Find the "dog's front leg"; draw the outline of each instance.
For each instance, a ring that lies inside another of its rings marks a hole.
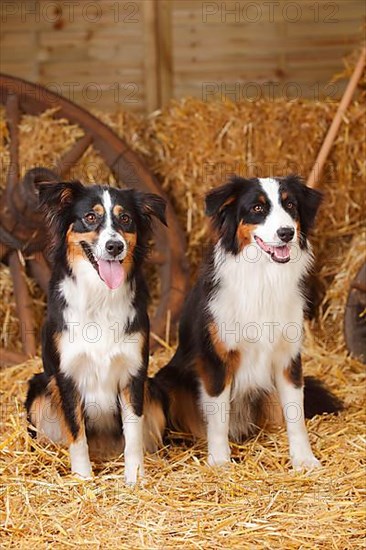
[[[217,466],[222,465],[230,461],[230,451],[228,435],[229,431],[230,405],[230,391],[231,385],[227,384],[223,391],[219,395],[213,396],[209,395],[206,390],[202,387],[201,401],[201,405],[204,417],[206,421],[207,427],[208,455],[208,463],[212,466]]]
[[[302,372],[301,357],[299,353],[295,359],[291,359],[289,363],[284,367],[283,363],[275,365],[275,381],[284,414],[289,442],[290,454],[292,465],[295,470],[316,468],[314,467],[320,467],[320,463],[315,457],[312,452],[305,423],[304,408],[303,379]]]
[[[129,484],[136,484],[138,477],[142,478],[144,474],[143,453],[143,409],[144,387],[144,382],[142,377],[134,377],[129,385],[121,393],[121,408],[125,446],[124,454],[125,464],[125,481]]]

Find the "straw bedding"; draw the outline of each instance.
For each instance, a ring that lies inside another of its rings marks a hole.
[[[360,548],[364,545],[363,504],[365,484],[364,453],[364,370],[361,364],[347,354],[343,339],[343,315],[349,284],[364,260],[365,229],[362,223],[362,205],[365,179],[364,106],[355,101],[347,113],[320,184],[326,195],[314,238],[320,284],[320,304],[317,317],[306,324],[304,351],[305,373],[319,375],[344,401],[347,409],[338,417],[316,417],[307,423],[314,452],[324,465],[322,470],[306,474],[295,474],[289,471],[287,440],[284,432],[264,433],[240,446],[231,446],[235,463],[220,471],[206,467],[204,444],[188,445],[179,441],[147,459],[145,485],[131,489],[123,485],[123,458],[95,466],[96,476],[92,482],[77,482],[69,473],[68,453],[63,449],[50,445],[31,452],[23,409],[27,378],[40,369],[40,358],[1,371],[2,453],[2,548],[65,548],[74,546],[96,548],[218,548]],[[98,115],[141,154],[158,177],[171,199],[187,234],[193,278],[206,240],[202,198],[206,190],[224,181],[228,172],[267,176],[295,171],[307,176],[337,107],[335,103],[286,102],[282,101],[230,104],[204,103],[186,98],[144,120],[125,113]],[[21,123],[21,163],[23,171],[37,164],[51,166],[68,146],[80,136],[80,129],[63,121],[53,121],[50,112],[40,117],[24,116]],[[19,336],[8,269],[2,266],[0,275],[1,311],[1,344],[19,350]],[[113,178],[96,152],[90,148],[71,175],[90,182],[100,180],[113,182]],[[29,280],[39,326],[44,312],[44,298],[34,283]],[[156,352],[151,360],[151,372],[164,365],[173,351],[168,345]],[[3,141],[0,145],[1,176],[3,183],[8,157],[5,127]]]

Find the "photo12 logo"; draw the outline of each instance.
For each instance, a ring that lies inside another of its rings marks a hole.
[[[223,24],[242,23],[271,23],[280,22],[295,23],[306,17],[306,19],[316,23],[330,23],[332,24],[340,22],[337,16],[340,8],[338,2],[314,2],[310,3],[298,2],[265,1],[261,2],[249,2],[231,1],[229,2],[202,2],[202,23],[209,23],[218,22]]]
[[[1,16],[1,22],[6,23],[12,18],[18,18],[20,22],[29,24],[36,23],[47,23],[52,24],[55,29],[61,29],[66,25],[81,21],[93,24],[102,22],[103,20],[119,24],[123,23],[130,24],[135,24],[141,21],[140,4],[136,2],[124,2],[116,1],[112,2],[82,1],[41,1],[31,2],[27,1],[19,2],[9,1],[1,2],[0,6]]]

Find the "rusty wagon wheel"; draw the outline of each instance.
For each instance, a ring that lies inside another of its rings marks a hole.
[[[344,324],[344,331],[346,344],[349,351],[362,362],[366,364],[366,261],[360,269],[356,277],[351,283],[345,311]]]
[[[1,358],[4,363],[19,362],[36,353],[36,345],[31,300],[25,281],[25,270],[27,269],[44,291],[47,289],[50,271],[47,261],[42,252],[46,246],[46,238],[40,213],[36,211],[36,199],[33,182],[19,180],[19,136],[18,125],[22,114],[38,115],[47,109],[58,107],[53,116],[57,118],[65,118],[83,129],[84,135],[65,152],[54,170],[60,178],[64,177],[82,156],[90,145],[99,153],[113,174],[119,186],[134,187],[142,191],[164,195],[158,183],[139,158],[112,130],[84,109],[43,87],[18,78],[0,74],[0,102],[4,105],[10,140],[10,162],[7,174],[6,187],[0,198],[1,223],[0,228],[1,259],[8,262],[13,281],[18,315],[20,321],[23,349],[23,355],[2,349]],[[152,321],[152,331],[159,336],[164,336],[167,316],[174,322],[179,314],[188,282],[187,269],[185,254],[185,240],[172,206],[168,200],[167,211],[168,229],[156,227],[154,251],[151,256],[151,261],[156,263],[161,287],[159,305]],[[22,262],[21,258],[26,258],[26,263]]]

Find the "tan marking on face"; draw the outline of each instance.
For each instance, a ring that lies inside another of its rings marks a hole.
[[[105,213],[105,211],[104,207],[100,204],[96,204],[92,209],[95,213],[102,217]]]
[[[221,339],[219,331],[217,325],[211,322],[208,328],[211,339],[212,344],[215,351],[218,356],[224,364],[226,369],[225,384],[231,383],[240,364],[240,360],[241,356],[239,350],[228,350],[226,345]]]
[[[300,220],[299,219],[295,221],[296,225],[296,231],[297,239],[298,241],[300,237],[301,229]]]
[[[67,232],[66,240],[67,242],[67,257],[69,265],[72,268],[74,264],[78,261],[84,260],[89,261],[85,256],[85,253],[81,245],[81,241],[85,241],[92,245],[98,237],[96,232],[92,231],[83,233],[78,233],[73,231],[73,226],[72,224]]]
[[[282,192],[281,195],[282,202],[283,201],[287,200],[288,196],[288,193],[287,192]]]
[[[122,206],[120,205],[115,205],[113,208],[113,212],[114,216],[118,217],[124,210]]]
[[[123,237],[126,242],[127,248],[127,253],[125,258],[123,261],[123,265],[127,275],[128,275],[131,270],[133,266],[133,256],[137,241],[137,234],[135,233],[130,233],[119,231],[120,233]]]
[[[261,194],[258,198],[259,202],[263,203],[261,204],[266,204],[266,200],[265,196]]]
[[[238,226],[236,234],[237,240],[240,250],[244,249],[243,248],[251,243],[251,235],[253,231],[257,226],[253,224],[246,224],[242,222],[240,222]]]

